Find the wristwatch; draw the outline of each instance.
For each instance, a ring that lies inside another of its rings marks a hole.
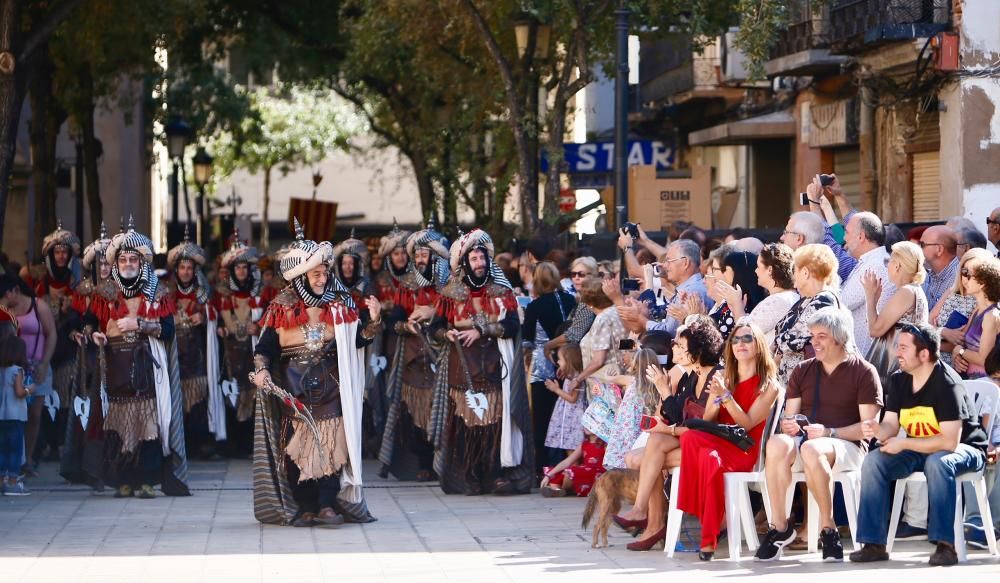
[[[959,347],[958,351],[958,355],[961,357],[965,357],[964,356],[966,349],[963,345],[962,347]]]
[[[829,437],[832,438],[836,438],[837,433],[835,428],[832,427],[828,429],[830,429],[830,433]]]

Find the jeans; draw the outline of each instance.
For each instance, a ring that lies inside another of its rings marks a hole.
[[[0,476],[14,477],[18,476],[24,460],[24,436],[25,422],[16,420],[1,420],[0,425]]]
[[[994,525],[1000,524],[1000,485],[998,485],[998,465],[996,463],[987,465],[985,472],[985,478],[987,489],[989,507],[991,511],[991,515]],[[965,483],[964,489],[966,504],[965,523],[981,526],[985,526],[982,520],[981,512],[975,495],[975,491],[971,484]]]
[[[985,464],[985,452],[961,443],[955,452],[945,451],[927,454],[906,450],[894,455],[875,450],[868,454],[862,467],[860,506],[858,520],[858,541],[865,544],[885,545],[887,541],[890,512],[890,488],[895,480],[905,478],[915,471],[923,471],[926,476],[929,508],[928,523],[928,540],[933,543],[942,542],[954,544],[954,532],[956,489],[956,476],[964,473],[981,470]]]

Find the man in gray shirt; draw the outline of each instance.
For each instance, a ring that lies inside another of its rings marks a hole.
[[[704,280],[700,271],[700,247],[693,241],[685,239],[680,239],[669,244],[666,253],[659,264],[661,278],[665,278],[676,286],[675,294],[671,298],[667,298],[667,309],[674,304],[682,304],[685,298],[691,295],[698,295],[706,307],[711,308],[714,302],[708,296]],[[661,330],[674,334],[681,322],[669,315],[660,321],[649,320],[645,315],[639,314],[639,318],[644,320],[644,326],[646,330]],[[632,309],[628,307],[620,307],[619,310]]]

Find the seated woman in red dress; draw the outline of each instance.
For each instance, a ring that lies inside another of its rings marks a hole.
[[[540,486],[542,495],[546,497],[559,497],[573,492],[580,497],[584,497],[589,494],[597,478],[604,473],[603,461],[606,448],[605,442],[592,433],[584,429],[585,438],[579,446],[555,467],[544,467],[544,476]]]
[[[768,350],[765,335],[757,326],[741,319],[737,324],[725,347],[724,354],[725,372],[710,381],[709,388],[710,394],[707,404],[704,419],[724,424],[737,424],[747,430],[755,445],[745,452],[729,441],[701,431],[686,431],[681,436],[681,467],[678,500],[678,509],[698,517],[701,523],[701,545],[699,559],[707,561],[713,558],[725,515],[724,473],[751,471],[757,459],[766,422],[778,394],[777,368]]]

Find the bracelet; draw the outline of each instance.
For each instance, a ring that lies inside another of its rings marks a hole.
[[[717,406],[722,406],[732,400],[732,396],[730,392],[727,391],[721,396],[714,399],[713,403]]]

